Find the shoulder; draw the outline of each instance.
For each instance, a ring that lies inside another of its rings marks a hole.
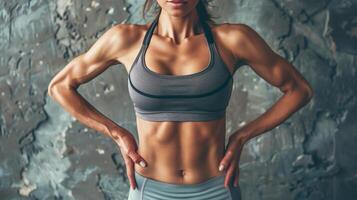
[[[213,29],[216,34],[219,38],[223,38],[223,39],[229,46],[233,48],[237,47],[237,45],[242,46],[240,45],[245,45],[253,40],[255,40],[259,38],[259,36],[257,32],[251,27],[245,24],[237,23],[223,23],[221,24],[217,24],[213,26]]]
[[[214,26],[213,29],[216,33],[216,34],[223,42],[230,51],[236,58],[238,60],[253,54],[254,53],[265,50],[268,52],[269,48],[263,38],[251,27],[245,24],[237,23],[236,24],[232,23],[225,23]]]
[[[132,24],[116,24],[107,30],[101,37],[105,40],[111,44],[116,44],[116,48],[117,47],[123,48],[131,46],[134,43],[141,38],[146,29],[146,25]]]
[[[125,60],[125,58],[131,50],[138,46],[141,41],[145,32],[147,25],[129,24],[116,24],[105,31],[92,46],[86,54],[88,58],[89,57],[100,59],[106,59],[110,60],[114,59],[121,63]]]

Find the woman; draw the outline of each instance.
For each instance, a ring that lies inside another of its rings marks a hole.
[[[87,52],[75,58],[53,78],[48,88],[49,94],[77,119],[87,126],[105,134],[115,140],[119,146],[126,165],[127,173],[130,182],[129,199],[215,199],[241,199],[238,185],[239,169],[238,164],[243,145],[252,138],[274,128],[307,103],[312,98],[312,89],[305,79],[284,59],[271,50],[262,38],[248,26],[241,24],[210,24],[205,8],[206,3],[198,0],[175,1],[157,0],[159,11],[153,21],[148,25],[119,24],[106,31]],[[98,111],[76,92],[77,88],[100,74],[110,66],[119,63],[124,65],[129,75],[128,80],[129,93],[134,105],[140,145],[137,145],[131,133],[113,122]],[[225,113],[231,94],[234,72],[243,64],[247,64],[260,76],[270,84],[280,89],[284,94],[267,112],[230,135],[227,146],[225,148]],[[148,1],[144,5],[151,5]]]

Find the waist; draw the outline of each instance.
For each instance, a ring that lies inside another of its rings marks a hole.
[[[216,176],[222,175],[224,172],[217,171],[219,163],[223,157],[225,140],[225,122],[221,122],[217,121],[210,124],[201,124],[202,127],[195,123],[181,124],[167,124],[163,127],[157,127],[152,131],[142,133],[139,130],[139,139],[138,152],[148,164],[145,168],[135,164],[135,171],[142,175],[159,181],[176,184],[192,184],[202,182]]]

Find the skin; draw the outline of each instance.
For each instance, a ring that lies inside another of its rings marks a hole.
[[[224,146],[226,118],[211,121],[195,122],[182,122],[168,121],[164,122],[148,121],[136,117],[140,145],[137,145],[135,139],[129,131],[118,125],[98,111],[76,91],[79,86],[93,79],[114,64],[122,64],[128,73],[142,44],[144,35],[150,24],[143,25],[129,24],[119,24],[108,29],[93,45],[89,50],[73,59],[60,71],[53,78],[48,87],[48,94],[55,100],[67,111],[83,124],[100,132],[113,139],[117,144],[125,161],[127,174],[132,188],[136,189],[135,171],[150,178],[169,183],[182,184],[193,184],[202,182],[212,177],[225,174],[224,187],[228,186],[233,179],[233,185],[238,186],[239,168],[239,160],[244,144],[251,139],[278,126],[295,112],[308,103],[313,96],[313,92],[309,84],[293,66],[273,51],[259,35],[247,25],[226,23],[217,25],[210,25],[218,50],[229,71],[233,74],[236,66],[243,62],[249,66],[261,77],[273,86],[279,88],[283,95],[264,113],[254,120],[230,134],[227,146]],[[195,8],[197,0],[188,1],[182,8],[174,9],[165,0],[157,0],[162,9],[159,20],[146,53],[146,63],[152,71],[163,74],[178,75],[192,74],[202,70],[208,63],[209,54],[203,33],[196,25],[198,18]],[[222,171],[217,170],[220,163],[225,167]],[[139,165],[140,160],[146,163],[146,168]]]

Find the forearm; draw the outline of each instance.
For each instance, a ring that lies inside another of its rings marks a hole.
[[[121,127],[111,120],[105,116],[96,109],[87,101],[73,88],[59,85],[51,87],[50,96],[55,100],[68,112],[79,121],[88,127],[102,133],[111,138],[116,139],[120,137],[125,133],[125,129]],[[111,131],[114,129],[121,129],[124,131]]]
[[[253,138],[276,127],[288,118],[295,112],[300,108],[307,104],[311,98],[311,93],[302,87],[298,87],[293,90],[287,92],[275,102],[275,104],[271,107],[264,113],[254,120],[248,123],[237,131],[238,132],[237,136],[242,143],[244,143]]]

